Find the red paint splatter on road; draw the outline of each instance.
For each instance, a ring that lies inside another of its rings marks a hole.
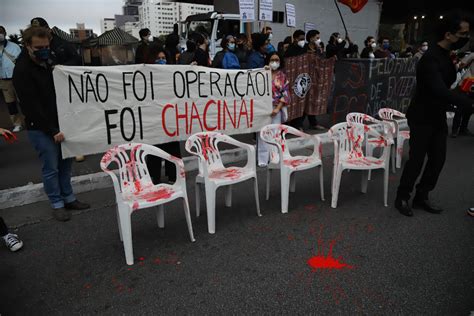
[[[329,251],[326,257],[323,255],[321,250],[322,246],[322,240],[318,240],[318,254],[308,259],[307,264],[311,267],[313,271],[317,271],[319,269],[335,269],[340,270],[345,268],[347,269],[351,269],[354,267],[341,261],[343,260],[334,258],[332,254],[333,250],[336,240],[331,240],[330,242]]]

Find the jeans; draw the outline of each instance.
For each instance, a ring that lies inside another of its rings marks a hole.
[[[8,234],[8,229],[2,217],[0,217],[0,237],[2,237]]]
[[[28,136],[36,151],[42,163],[42,174],[44,189],[49,199],[53,209],[62,208],[65,203],[76,201],[71,184],[71,177],[72,159],[62,159],[60,144],[55,143],[53,138],[42,131],[36,130],[28,130]]]

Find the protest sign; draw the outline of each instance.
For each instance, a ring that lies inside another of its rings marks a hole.
[[[254,21],[255,19],[255,1],[253,0],[239,0],[239,7],[240,17],[243,22],[250,21]]]
[[[287,26],[290,27],[296,27],[296,13],[294,4],[286,3],[285,7],[286,9],[286,16]]]
[[[185,140],[192,134],[203,131],[218,131],[228,134],[234,134],[255,132],[271,122],[272,102],[271,72],[267,70],[259,69],[246,71],[213,69],[205,67],[182,65],[141,65],[98,67],[78,67],[56,66],[53,73],[56,92],[60,130],[64,132],[66,140],[62,145],[63,158],[104,152],[114,145],[132,142],[155,144]]]
[[[260,0],[259,3],[259,20],[262,21],[267,21],[272,22],[273,20],[273,0]]]

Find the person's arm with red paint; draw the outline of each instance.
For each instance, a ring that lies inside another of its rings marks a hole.
[[[14,133],[6,129],[0,128],[0,135],[4,137],[4,138],[8,143],[12,143],[17,140],[17,139]]]

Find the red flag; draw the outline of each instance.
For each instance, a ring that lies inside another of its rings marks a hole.
[[[338,2],[339,2],[346,5],[350,7],[352,12],[355,13],[356,13],[359,11],[367,4],[368,0],[338,0]]]

